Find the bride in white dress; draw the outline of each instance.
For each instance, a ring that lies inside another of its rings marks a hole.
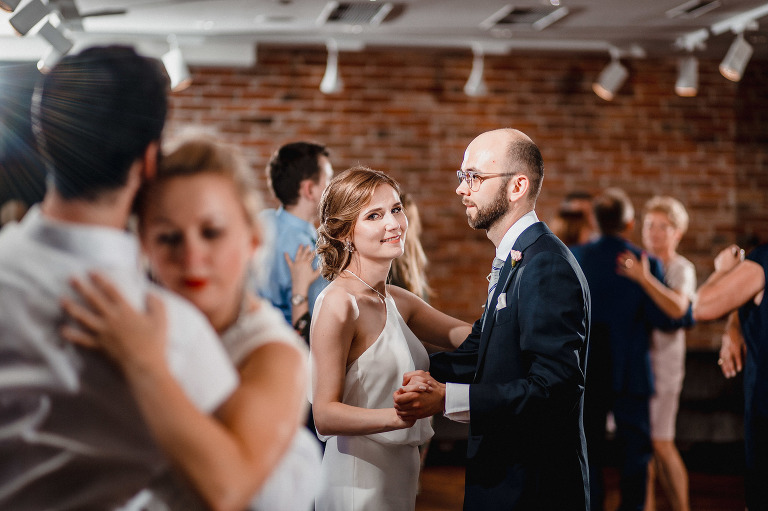
[[[385,284],[392,260],[402,255],[408,223],[401,203],[399,185],[385,174],[365,167],[355,167],[335,176],[322,197],[318,246],[323,276],[332,281],[316,301],[310,336],[312,380],[312,400],[315,424],[319,434],[327,441],[321,469],[321,490],[316,502],[316,511],[405,511],[414,509],[420,465],[418,447],[433,435],[428,418],[414,422],[401,420],[394,408],[393,394],[401,387],[404,373],[418,369],[428,370],[429,359],[422,341],[451,350],[464,341],[470,330],[470,325],[439,312],[415,295],[403,289]]]

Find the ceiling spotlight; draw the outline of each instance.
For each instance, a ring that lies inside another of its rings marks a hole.
[[[192,82],[191,74],[178,45],[175,37],[169,37],[171,48],[168,52],[163,55],[161,59],[169,76],[171,91],[176,92],[186,89]]]
[[[49,7],[40,0],[32,0],[14,14],[9,20],[10,24],[19,35],[24,36],[50,13]]]
[[[482,47],[478,45],[473,47],[473,55],[474,53],[472,68],[468,79],[464,87],[465,94],[472,97],[484,96],[487,92],[487,87],[484,78],[484,53]]]
[[[628,69],[622,65],[618,58],[612,56],[612,60],[603,70],[600,74],[596,82],[593,83],[592,89],[598,96],[607,101],[611,101],[617,92],[621,87],[628,76]]]
[[[752,56],[753,48],[744,38],[743,33],[739,33],[729,49],[725,57],[719,67],[720,73],[729,80],[736,82],[740,81],[747,64]]]
[[[696,97],[698,90],[698,59],[694,56],[691,55],[682,57],[678,61],[678,77],[675,86],[676,95],[683,97]]]
[[[329,40],[327,43],[327,63],[326,70],[320,85],[320,90],[325,94],[334,94],[342,91],[344,86],[338,70],[338,46],[335,40]]]
[[[57,51],[62,55],[68,53],[72,48],[74,44],[71,40],[67,38],[61,30],[51,24],[50,21],[47,21],[39,30],[38,34],[49,42],[53,47]]]
[[[37,68],[41,73],[46,74],[56,65],[63,56],[64,55],[52,47],[37,63]]]
[[[21,2],[21,0],[0,0],[0,9],[1,9],[7,12],[13,12],[18,6]]]

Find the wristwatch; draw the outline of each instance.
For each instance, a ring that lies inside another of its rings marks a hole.
[[[307,298],[304,295],[300,294],[293,294],[291,298],[291,302],[293,306],[298,306],[305,302]]]

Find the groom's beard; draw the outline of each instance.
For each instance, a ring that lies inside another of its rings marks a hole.
[[[476,215],[474,219],[468,215],[468,223],[470,227],[477,229],[488,230],[502,217],[508,212],[509,206],[509,202],[506,196],[506,182],[500,187],[496,196],[490,204],[482,208],[476,205]]]

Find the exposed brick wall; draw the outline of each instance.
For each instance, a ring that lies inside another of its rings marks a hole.
[[[736,85],[719,76],[716,61],[700,62],[700,95],[694,99],[675,96],[676,63],[675,58],[629,61],[630,77],[613,102],[605,102],[592,92],[591,83],[608,60],[605,56],[541,55],[486,56],[486,74],[489,96],[469,99],[462,90],[471,66],[471,53],[457,50],[375,49],[340,54],[340,69],[346,88],[341,94],[325,96],[318,89],[325,67],[326,50],[316,47],[259,47],[259,62],[253,69],[193,68],[194,85],[174,97],[170,133],[177,133],[195,126],[243,146],[250,161],[260,176],[270,153],[282,143],[308,138],[328,144],[336,171],[361,163],[391,173],[418,201],[425,226],[423,242],[430,261],[429,278],[436,291],[434,306],[471,322],[479,316],[493,247],[483,233],[470,230],[454,188],[464,149],[474,136],[488,129],[509,126],[521,129],[535,140],[543,152],[547,173],[537,211],[541,220],[551,220],[562,197],[570,190],[583,189],[596,193],[608,186],[621,186],[629,192],[638,211],[654,193],[670,194],[682,200],[691,214],[691,226],[679,250],[696,264],[700,282],[711,272],[713,256],[727,244],[753,234],[768,242],[768,73],[764,62],[752,62],[743,81]],[[689,335],[689,346],[699,348],[717,347],[722,324],[697,326]]]

